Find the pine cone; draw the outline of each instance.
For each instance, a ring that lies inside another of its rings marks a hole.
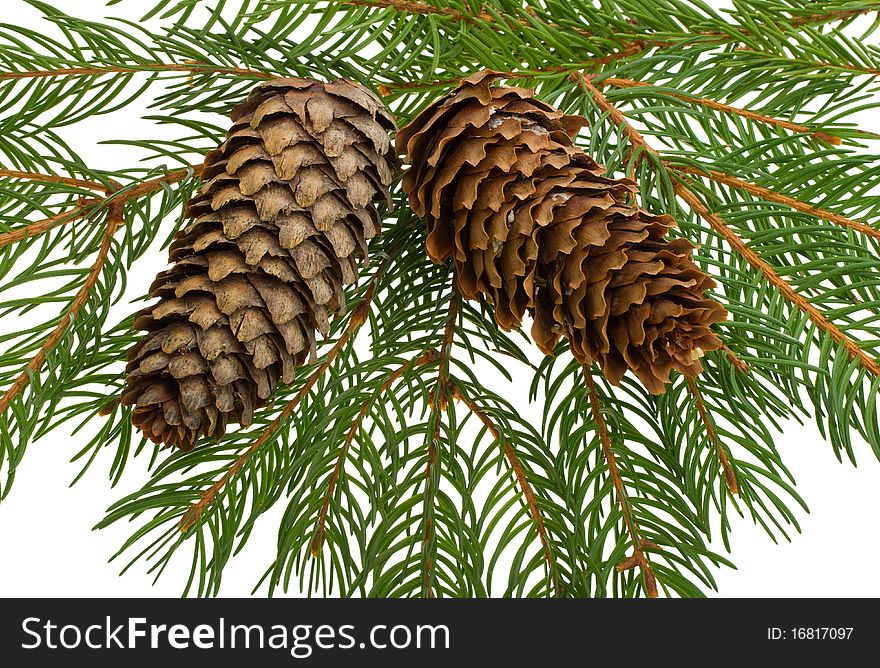
[[[265,404],[279,382],[292,383],[296,367],[315,355],[316,333],[327,335],[330,315],[345,310],[343,286],[357,281],[357,255],[367,258],[367,241],[380,232],[380,218],[373,201],[384,198],[390,206],[389,188],[398,165],[388,134],[395,123],[378,98],[364,87],[342,79],[327,84],[301,79],[277,79],[257,87],[247,100],[231,111],[233,124],[224,142],[204,158],[202,191],[188,203],[187,215],[196,219],[175,237],[169,252],[173,268],[159,274],[149,293],[160,302],[138,314],[134,327],[148,332],[129,352],[123,404],[134,405],[133,422],[151,440],[190,450],[201,435],[221,437],[230,419],[246,426],[252,423],[254,409]]]
[[[503,329],[517,328],[527,312],[533,316],[532,336],[542,351],[551,355],[561,336],[567,336],[573,355],[582,362],[597,361],[610,381],[618,384],[627,368],[631,369],[651,393],[662,393],[672,369],[691,376],[701,372],[700,355],[722,345],[709,326],[727,317],[724,308],[702,294],[715,283],[689,259],[693,246],[685,239],[665,240],[666,231],[675,224],[670,216],[654,216],[636,205],[637,186],[632,180],[608,178],[601,167],[573,143],[572,137],[587,122],[581,117],[566,115],[534,97],[534,90],[489,85],[503,75],[483,71],[465,79],[459,87],[429,107],[397,134],[397,145],[411,166],[402,179],[413,210],[428,221],[427,253],[437,263],[453,257],[459,291],[469,299],[484,297],[494,305],[495,319]]]

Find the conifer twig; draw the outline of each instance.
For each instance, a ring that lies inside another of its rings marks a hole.
[[[764,276],[767,281],[779,290],[783,297],[808,316],[815,326],[829,334],[834,341],[842,345],[853,359],[857,360],[867,371],[880,378],[880,365],[853,340],[777,273],[775,269],[730,228],[718,214],[712,213],[681,177],[676,175],[676,167],[663,159],[657,150],[650,146],[640,132],[629,123],[622,112],[607,99],[596,87],[588,75],[580,75],[578,79],[601,110],[607,113],[610,120],[618,126],[627,138],[633,151],[640,150],[653,154],[671,172],[674,179],[674,191],[698,216],[702,218],[744,259]]]
[[[87,216],[96,208],[106,204],[111,204],[120,198],[126,202],[156,192],[166,185],[181,181],[191,174],[197,177],[201,173],[202,165],[190,165],[189,167],[175,170],[163,176],[154,178],[126,188],[111,179],[108,184],[61,177],[52,177],[48,175],[6,170],[5,174],[0,171],[0,176],[7,176],[72,185],[76,182],[84,188],[86,183],[90,189],[105,191],[105,197],[98,199],[81,199],[72,209],[9,231],[0,235],[0,248],[27,238],[32,238],[49,231],[57,226],[69,223]]]
[[[710,98],[696,97],[666,90],[657,92],[688,103],[743,117],[752,121],[785,129],[797,133],[807,134],[833,145],[840,145],[842,141],[840,137],[796,123],[779,119],[745,109],[719,102]],[[595,82],[597,86],[607,85],[622,88],[629,88],[658,87],[654,83],[623,78],[613,77],[607,77]]]
[[[436,491],[432,484],[437,475],[438,455],[436,445],[440,438],[442,412],[446,410],[449,391],[449,361],[459,309],[459,297],[456,291],[451,296],[438,358],[438,377],[428,401],[433,418],[434,424],[428,440],[427,464],[425,472],[424,517],[424,528],[422,540],[423,554],[429,548],[433,532],[433,511],[429,507],[433,502]],[[433,559],[430,553],[424,554],[423,591],[428,598],[434,598],[431,571],[433,564]]]
[[[686,377],[687,388],[694,399],[695,406],[698,414],[705,428],[708,440],[716,451],[718,457],[724,473],[726,485],[731,493],[735,495],[739,495],[739,489],[735,473],[725,450],[718,441],[715,426],[707,411],[697,384],[694,378],[690,377]]]
[[[640,537],[637,523],[633,517],[624,484],[611,445],[606,423],[601,411],[601,403],[591,371],[587,365],[583,365],[582,370],[587,386],[591,409],[599,440],[616,496],[633,549],[633,554],[617,566],[618,571],[622,572],[638,565],[644,578],[646,594],[651,598],[658,598],[657,580],[642,547],[647,545]]]
[[[503,453],[519,485],[525,500],[537,534],[543,550],[554,589],[559,592],[559,585],[555,575],[555,565],[546,532],[543,515],[540,510],[536,497],[528,480],[525,470],[514,449],[488,415],[470,398],[466,395],[458,383],[452,382],[451,389],[453,398],[461,402],[483,423],[495,440],[502,445]]]
[[[107,184],[92,180],[88,180],[52,174],[48,174],[16,170],[8,169],[0,169],[0,178],[12,178],[47,183],[61,184],[86,190],[90,190],[98,192],[103,192],[109,195],[114,191],[119,189],[119,185],[111,180]]]
[[[4,412],[29,383],[45,362],[48,353],[58,345],[81,308],[86,304],[99,278],[110,251],[113,235],[124,223],[124,205],[131,199],[153,193],[165,184],[180,180],[192,173],[200,173],[201,166],[173,171],[164,176],[146,181],[128,189],[122,189],[113,181],[108,186],[100,185],[109,194],[97,204],[108,204],[108,212],[101,244],[96,258],[82,286],[54,329],[45,340],[37,352],[13,383],[0,398],[0,415]],[[70,222],[62,218],[40,221],[40,232],[51,228],[46,223]],[[24,229],[33,231],[30,226]]]
[[[362,300],[352,312],[345,330],[328,353],[324,361],[311,375],[306,382],[269,425],[264,429],[259,437],[241,454],[224,474],[209,488],[202,493],[201,498],[184,513],[178,524],[180,531],[185,532],[198,522],[206,508],[212,504],[218,493],[222,491],[232,479],[236,477],[255,453],[262,448],[287,420],[299,404],[308,394],[312,388],[330,367],[360,327],[367,321],[378,280],[384,270],[384,263],[378,267],[369,284]]]
[[[0,248],[44,233],[58,226],[66,224],[85,217],[91,212],[92,208],[100,200],[89,200],[89,202],[81,202],[72,208],[53,215],[47,218],[32,222],[25,226],[0,234]]]
[[[431,348],[396,368],[379,387],[376,392],[366,400],[347,433],[343,443],[340,448],[334,468],[328,480],[327,486],[317,521],[311,548],[311,555],[316,558],[320,553],[326,534],[326,522],[328,517],[333,496],[342,471],[344,460],[362,424],[374,402],[379,398],[404,374],[410,370],[439,360],[439,352],[435,349]]]
[[[354,6],[390,9],[406,14],[434,15],[446,17],[454,21],[460,21],[473,25],[484,23],[491,25],[498,22],[495,16],[485,11],[470,13],[463,12],[454,8],[427,4],[416,0],[342,0],[343,4]],[[788,26],[795,28],[847,20],[878,10],[874,7],[820,12],[790,18],[787,22]],[[676,46],[676,42],[649,34],[624,35],[624,51],[636,45],[641,52],[653,47],[663,47]],[[721,42],[743,40],[749,33],[740,30],[738,40],[731,32],[713,31],[702,31],[695,33],[706,40],[715,40]],[[583,37],[595,37],[594,32],[575,26],[552,23],[551,25],[569,30]],[[537,20],[541,20],[539,14],[526,3],[526,11]],[[514,22],[524,27],[532,25],[525,19],[515,19]]]
[[[98,282],[111,248],[114,233],[124,222],[123,212],[124,202],[120,200],[111,205],[98,254],[87,275],[84,283],[52,332],[48,336],[22,372],[0,398],[0,414],[6,411],[12,402],[27,386],[44,363],[48,354],[58,344],[81,309],[88,301],[92,290]]]
[[[147,63],[129,66],[97,66],[34,70],[0,72],[0,80],[15,80],[62,76],[99,76],[107,74],[132,74],[144,72],[178,72],[194,74],[226,74],[240,76],[250,76],[258,78],[272,78],[273,74],[259,70],[221,66],[193,61],[184,64],[174,63]]]
[[[728,358],[739,373],[746,374],[750,373],[748,364],[739,357],[737,355],[727,344],[722,342],[721,348],[726,354]]]
[[[786,195],[779,193],[758,185],[715,170],[705,170],[683,165],[677,165],[672,168],[678,172],[702,177],[749,193],[767,201],[778,203],[798,211],[827,221],[838,226],[851,229],[865,235],[880,240],[880,230],[867,224],[811,205]]]

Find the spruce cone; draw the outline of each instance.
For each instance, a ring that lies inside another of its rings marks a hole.
[[[413,210],[428,221],[427,253],[437,263],[453,257],[459,291],[471,300],[483,296],[494,305],[495,319],[504,330],[518,327],[527,311],[533,316],[532,336],[542,351],[550,355],[563,334],[568,338],[573,355],[581,362],[597,361],[608,379],[616,385],[630,368],[651,393],[662,393],[672,368],[691,377],[701,372],[701,352],[719,348],[722,343],[709,327],[727,316],[724,308],[702,294],[715,283],[689,259],[693,246],[685,239],[665,240],[666,231],[675,224],[670,216],[654,216],[636,205],[637,186],[632,180],[607,178],[602,168],[572,142],[573,135],[587,122],[581,117],[566,115],[535,98],[533,90],[489,85],[502,75],[483,71],[465,79],[457,89],[430,106],[397,135],[397,146],[411,165],[402,180]]]
[[[201,435],[221,437],[229,420],[249,426],[255,408],[265,404],[279,381],[291,383],[297,366],[315,355],[316,332],[327,335],[330,314],[345,310],[343,286],[357,281],[357,255],[367,257],[367,241],[380,232],[380,218],[373,201],[384,198],[390,204],[389,188],[398,165],[388,134],[395,123],[378,98],[364,87],[345,80],[325,84],[304,79],[277,79],[257,87],[248,99],[231,111],[233,124],[224,142],[205,157],[202,192],[188,203],[187,215],[196,219],[175,237],[169,255],[174,267],[159,274],[149,293],[160,302],[137,315],[135,327],[148,332],[129,352],[123,404],[134,405],[133,422],[151,440],[190,450]]]

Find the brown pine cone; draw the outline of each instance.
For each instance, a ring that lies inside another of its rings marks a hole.
[[[693,246],[685,239],[665,240],[666,231],[675,224],[671,217],[651,215],[636,205],[637,186],[632,180],[607,178],[602,168],[571,141],[586,120],[566,114],[536,99],[532,90],[490,84],[503,75],[483,71],[465,79],[459,87],[429,107],[397,134],[397,145],[411,166],[402,179],[413,210],[428,221],[427,253],[437,263],[453,257],[459,291],[469,299],[484,297],[494,305],[496,322],[504,329],[517,328],[527,312],[533,316],[532,336],[543,352],[551,354],[562,335],[568,338],[573,355],[581,362],[597,361],[610,381],[617,384],[629,367],[651,393],[662,393],[672,368],[692,377],[701,371],[699,356],[722,345],[709,326],[727,317],[724,308],[702,294],[715,283],[689,259]]]
[[[383,198],[390,205],[389,188],[398,165],[388,134],[395,123],[379,99],[366,88],[346,80],[323,83],[301,79],[277,79],[258,86],[246,101],[231,111],[233,124],[224,142],[205,157],[202,191],[188,203],[187,215],[196,219],[176,236],[170,251],[172,268],[159,274],[149,293],[160,301],[138,314],[134,327],[148,332],[129,352],[123,404],[135,406],[132,421],[151,440],[190,450],[201,435],[221,437],[230,419],[244,426],[252,424],[254,409],[265,404],[279,382],[292,383],[296,367],[315,355],[316,333],[327,335],[330,315],[345,311],[343,286],[357,281],[358,257],[367,258],[367,240],[380,233],[381,221],[374,202]]]

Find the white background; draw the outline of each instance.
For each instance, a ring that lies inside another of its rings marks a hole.
[[[798,482],[798,490],[812,510],[799,515],[803,534],[795,534],[791,543],[774,544],[758,526],[732,515],[732,560],[739,568],[716,571],[720,597],[795,597],[806,596],[852,597],[880,595],[880,579],[875,576],[875,562],[880,546],[880,527],[876,518],[880,502],[880,466],[864,443],[858,448],[859,468],[837,462],[830,446],[822,441],[815,427],[790,423],[778,437],[779,451]],[[179,596],[185,564],[153,587],[152,578],[137,567],[119,578],[117,564],[106,562],[129,533],[126,524],[92,532],[110,502],[139,487],[146,475],[144,458],[132,464],[118,487],[111,491],[98,462],[93,473],[69,490],[67,486],[79,469],[67,461],[79,446],[60,430],[29,447],[9,497],[0,506],[0,596],[42,597],[47,596]],[[139,117],[147,111],[141,102],[116,114],[89,120],[65,131],[64,136],[90,165],[108,169],[130,165],[136,160],[117,147],[99,146],[102,138],[136,137],[140,133],[158,136],[157,128]],[[263,518],[244,551],[231,561],[224,576],[223,596],[247,596],[274,553],[278,512]],[[152,2],[127,1],[118,6],[105,9],[100,2],[55,0],[53,4],[64,12],[96,19],[109,12],[136,17]],[[128,296],[142,295],[157,270],[164,265],[164,254],[154,253],[140,260],[132,274]],[[17,0],[4,3],[6,20],[40,29],[37,13]],[[864,130],[880,131],[880,119],[875,111],[862,113],[857,122]],[[713,547],[723,554],[723,546],[717,543]]]

